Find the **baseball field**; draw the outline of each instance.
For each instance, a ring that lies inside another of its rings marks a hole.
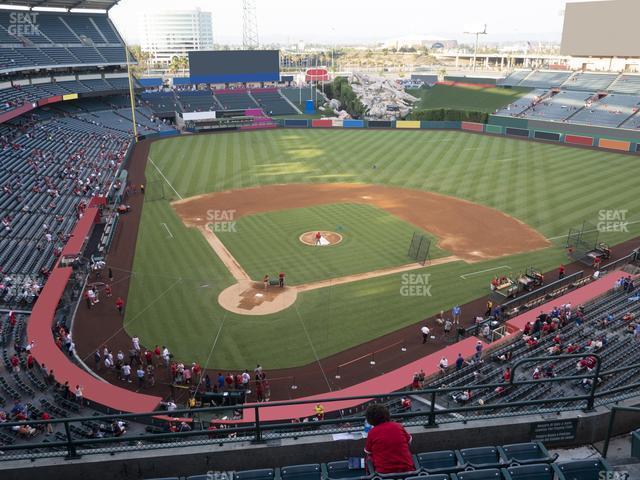
[[[530,265],[547,272],[567,260],[563,245],[568,230],[588,220],[596,225],[604,212],[625,210],[625,228],[601,233],[599,238],[613,245],[638,235],[640,203],[629,167],[631,156],[452,131],[282,130],[178,137],[153,142],[146,169],[147,185],[124,322],[127,334],[139,336],[144,345],[166,344],[177,358],[211,367],[239,370],[260,363],[274,369],[303,365],[415,323],[428,316],[487,294],[489,282],[494,275],[523,272]],[[254,315],[250,305],[241,315],[223,307],[218,300],[222,292],[243,282],[250,284],[252,301],[268,305],[278,286],[270,285],[261,293],[263,276],[277,279],[279,272],[286,272],[287,288],[296,293],[289,305]],[[414,232],[430,241],[429,260],[424,267],[407,256]],[[321,248],[303,243],[301,235],[318,231],[339,235],[341,242]]]

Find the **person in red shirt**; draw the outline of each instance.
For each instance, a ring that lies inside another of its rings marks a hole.
[[[48,436],[53,433],[53,428],[51,423],[47,423],[45,428],[47,433],[45,434]],[[45,411],[46,412],[42,412],[41,419],[42,420],[50,420],[51,418],[49,414]]]
[[[124,304],[124,300],[120,297],[119,296],[116,300],[115,304],[118,311],[121,315],[123,312]]]
[[[565,274],[565,268],[563,264],[561,264],[558,269],[558,279],[560,279],[564,278]]]
[[[366,421],[374,427],[368,432],[365,448],[365,452],[371,460],[376,473],[397,473],[414,471],[415,467],[409,447],[412,438],[401,424],[390,421],[389,409],[381,404],[371,404],[366,411]]]
[[[503,375],[503,379],[505,382],[509,382],[511,378],[511,370],[508,366],[504,371]]]
[[[10,361],[14,374],[20,371],[20,361],[17,355],[14,354],[11,358]]]
[[[160,345],[156,345],[154,349],[154,353],[156,357],[157,363],[160,364],[161,362],[161,358],[162,352],[159,346]]]

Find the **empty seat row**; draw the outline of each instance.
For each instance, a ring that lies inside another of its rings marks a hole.
[[[416,475],[416,472],[402,472],[391,474],[378,474],[372,473],[365,468],[355,465],[350,461],[340,461],[323,464],[309,464],[233,472],[226,480],[370,480],[374,479],[413,480],[600,480],[606,476],[607,472],[613,472],[610,466],[602,459],[591,459],[565,462],[557,464],[536,464],[462,471],[451,473],[422,474]],[[186,480],[209,480],[211,475],[196,475],[187,477]],[[153,479],[156,480],[179,480],[178,476]]]

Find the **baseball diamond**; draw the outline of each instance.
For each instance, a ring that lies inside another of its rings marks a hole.
[[[640,153],[640,1],[539,0],[508,8],[500,2],[322,2],[315,6],[285,0],[232,2],[125,0],[7,0],[0,9],[0,364],[0,479],[183,480],[565,480],[640,479],[640,203],[637,172]]]

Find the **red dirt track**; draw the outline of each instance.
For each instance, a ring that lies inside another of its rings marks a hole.
[[[264,365],[271,383],[272,399],[287,399],[327,392],[326,378],[334,391],[387,372],[439,350],[455,339],[444,339],[442,329],[434,321],[433,317],[426,321],[438,339],[423,346],[418,327],[424,324],[424,320],[382,337],[301,367],[276,370],[270,370],[268,365]],[[75,317],[73,333],[78,353],[93,368],[93,352],[104,343],[114,351],[121,349],[127,353],[131,347],[131,341],[123,326],[123,317],[117,314],[113,300],[120,295],[126,302],[143,202],[142,194],[134,194],[127,199],[132,208],[131,213],[121,216],[109,255],[106,260],[114,272],[113,298],[102,301],[90,310],[82,302]],[[151,140],[139,143],[133,150],[129,163],[129,177],[132,184],[146,184],[144,173]],[[482,313],[485,309],[486,297],[462,306],[462,324],[468,326],[474,316]],[[169,374],[159,367],[156,372],[156,386],[144,392],[167,397],[172,393],[168,386]],[[526,233],[527,238],[521,237],[521,247],[534,239],[535,248],[546,246],[546,241],[534,231],[512,218],[518,232]],[[354,192],[361,195],[366,191],[377,195],[387,187],[358,185],[342,191],[349,198],[354,198]],[[640,245],[640,238],[614,247],[613,252],[615,259]],[[244,214],[250,213],[249,204],[260,205],[259,196],[268,193],[271,189],[285,186],[255,188],[257,197],[248,203]],[[135,384],[124,384],[102,368],[97,373],[118,386],[135,389]],[[329,188],[322,185],[307,185],[297,193],[307,197],[310,188]],[[397,202],[412,200],[413,191],[391,191],[404,195]],[[583,264],[567,265],[567,274],[583,269]],[[483,228],[477,236],[476,243],[491,232],[492,228]],[[446,249],[459,248],[453,240],[451,244],[440,244]],[[288,198],[286,206],[280,207],[302,206]],[[211,367],[207,370],[214,380],[218,370]],[[333,197],[325,203],[347,201]],[[438,231],[431,225],[426,229],[439,236]],[[339,365],[348,364],[340,368],[340,379],[335,378]],[[387,209],[393,213],[397,205],[389,204]],[[232,207],[225,202],[225,208],[241,208],[239,203]],[[176,394],[177,400],[185,399],[185,395]],[[293,382],[299,387],[295,390],[291,389]],[[394,196],[386,196],[388,202],[393,200]],[[236,194],[231,192],[225,197],[230,198]],[[375,358],[375,365],[370,365],[371,358]],[[428,212],[419,212],[414,208],[421,217]],[[503,231],[500,236],[509,237]],[[145,345],[151,349],[155,345]],[[190,359],[180,359],[186,362]]]

